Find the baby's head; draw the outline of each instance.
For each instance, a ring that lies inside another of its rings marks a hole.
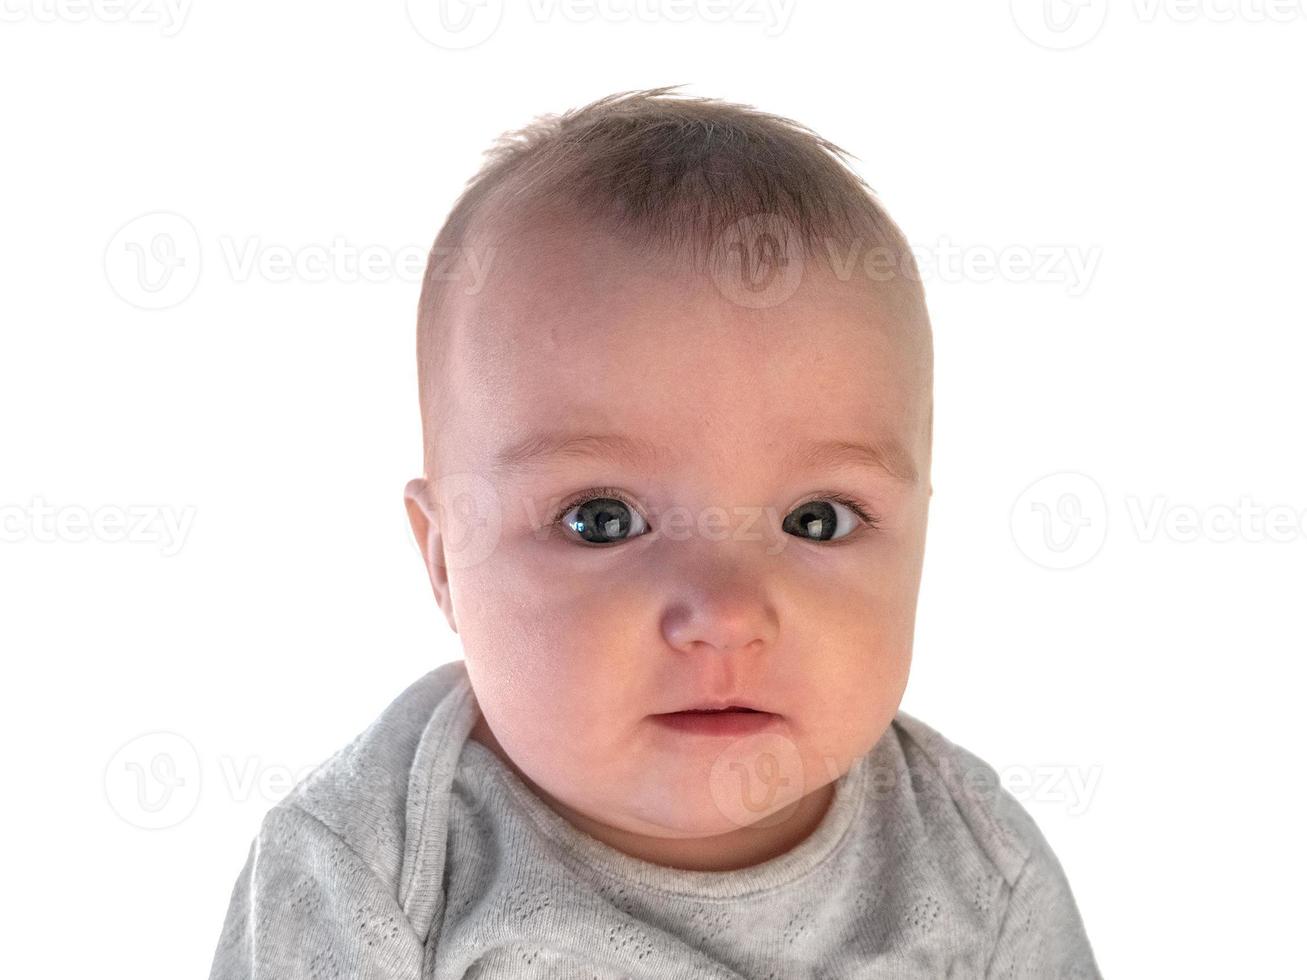
[[[719,870],[754,863],[795,844],[823,817],[837,779],[882,736],[897,710],[908,676],[930,493],[932,353],[929,321],[909,245],[835,147],[797,124],[743,107],[656,90],[613,96],[561,117],[547,117],[500,143],[460,198],[436,240],[419,304],[418,355],[426,475],[407,488],[407,505],[440,607],[458,635],[481,715],[473,734],[571,823],[633,856],[680,867]],[[716,732],[684,730],[657,716],[712,702],[752,705],[773,716],[701,722]]]

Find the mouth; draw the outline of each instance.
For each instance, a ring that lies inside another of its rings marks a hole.
[[[754,708],[737,705],[731,705],[723,707],[707,707],[688,709],[676,713],[706,713],[726,711],[737,711],[761,713],[766,713]]]
[[[653,720],[668,730],[688,735],[727,736],[737,737],[773,729],[782,723],[782,717],[773,713],[741,706],[725,706],[727,707],[692,709],[653,715]]]
[[[679,711],[720,711],[724,710],[747,711],[766,713],[757,702],[746,695],[738,694],[721,698],[711,698],[698,701],[684,707]]]

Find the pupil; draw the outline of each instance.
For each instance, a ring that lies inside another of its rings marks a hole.
[[[611,498],[595,498],[580,505],[577,509],[577,516],[571,524],[575,532],[589,543],[603,544],[618,540],[629,530],[631,522],[630,510],[622,502]]]
[[[832,538],[837,526],[836,514],[832,505],[825,501],[812,501],[793,511],[786,519],[784,523],[785,530],[812,540],[824,541]]]

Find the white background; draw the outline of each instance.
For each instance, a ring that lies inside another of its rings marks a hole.
[[[933,501],[913,674],[903,706],[1013,779],[1067,871],[1102,968],[1109,977],[1281,975],[1300,925],[1302,779],[1298,778],[1307,489],[1302,288],[1307,200],[1302,133],[1307,17],[1301,3],[1050,3],[1051,23],[1039,3],[634,3],[480,6],[463,34],[440,35],[434,3],[201,3],[185,6],[5,0],[0,28],[3,153],[0,505],[6,771],[8,976],[204,977],[233,885],[262,815],[302,773],[346,743],[416,677],[461,652],[434,604],[404,517],[400,491],[421,466],[412,336],[421,257],[481,153],[500,132],[615,91],[670,83],[796,118],[846,148],[923,255],[938,358]],[[125,258],[166,238],[178,247],[172,279],[152,293]],[[331,259],[332,244],[381,262],[370,274]],[[286,253],[305,271],[281,274]]]

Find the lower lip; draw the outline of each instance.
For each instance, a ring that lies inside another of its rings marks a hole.
[[[767,730],[781,721],[780,715],[764,712],[721,711],[717,712],[681,712],[660,714],[652,716],[655,721],[667,728],[684,734],[737,737],[753,734]]]

